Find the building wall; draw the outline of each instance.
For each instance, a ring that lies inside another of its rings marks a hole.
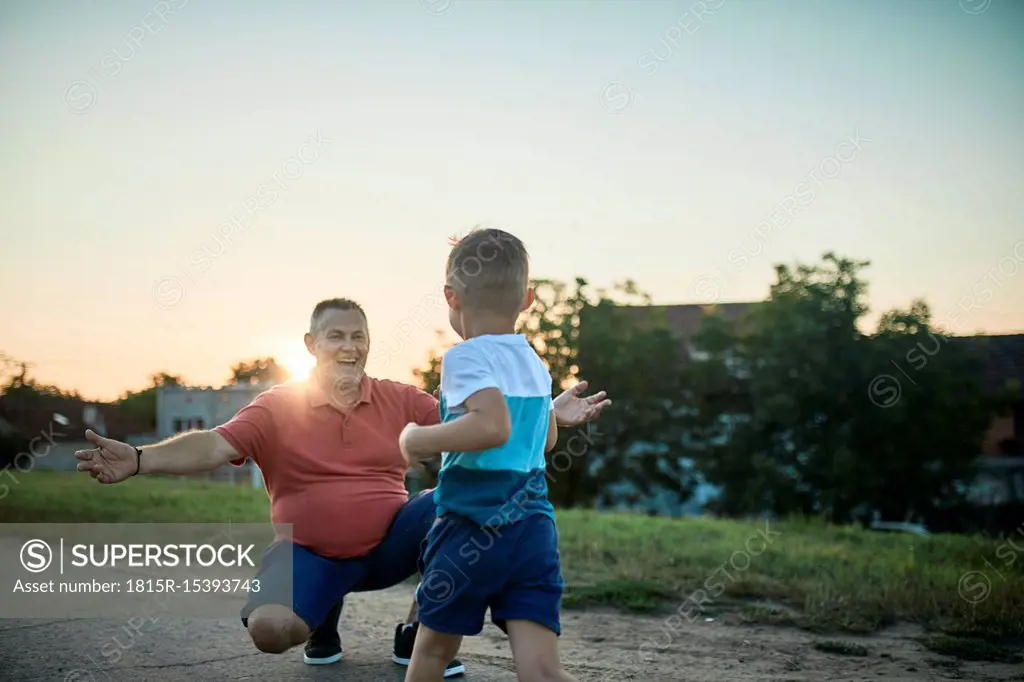
[[[181,432],[196,429],[209,429],[226,423],[239,411],[250,403],[261,393],[269,389],[269,384],[227,386],[219,389],[205,388],[161,387],[157,393],[157,439],[162,440]],[[260,473],[251,461],[247,461],[242,469],[228,463],[201,477],[208,479],[258,487],[264,486]]]
[[[270,386],[257,384],[253,385],[230,386],[218,389],[203,388],[162,387],[157,393],[157,434],[159,438],[164,439],[181,432],[196,429],[209,429],[226,423],[240,410],[251,402],[261,393],[267,390]]]

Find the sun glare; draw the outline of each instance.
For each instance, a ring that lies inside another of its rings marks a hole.
[[[303,380],[315,366],[316,362],[315,358],[304,350],[290,352],[283,357],[282,363],[289,373],[291,380]]]

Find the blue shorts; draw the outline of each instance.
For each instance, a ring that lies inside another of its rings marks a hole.
[[[490,608],[492,622],[507,633],[507,620],[526,620],[538,623],[560,635],[560,607],[564,584],[561,573],[556,526],[552,517],[542,514],[533,514],[507,525],[492,527],[482,527],[465,518],[445,514],[434,523],[425,539],[420,569],[423,577],[416,593],[420,621],[432,630],[452,635],[473,636],[481,633],[487,609]]]
[[[275,542],[263,553],[255,578],[260,581],[260,591],[253,593],[241,613],[242,624],[247,627],[247,618],[256,607],[271,604],[288,606],[312,630],[324,622],[329,611],[347,594],[384,589],[400,583],[416,574],[421,546],[435,519],[435,506],[432,489],[423,491],[405,503],[396,515],[383,541],[366,556],[346,559],[326,558],[305,547],[286,541]]]

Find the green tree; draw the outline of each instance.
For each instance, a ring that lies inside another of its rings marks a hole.
[[[113,404],[153,429],[156,429],[156,416],[157,402],[156,395],[159,388],[164,386],[171,387],[185,386],[185,380],[180,376],[158,371],[150,376],[150,385],[146,388],[139,391],[125,391]]]
[[[860,456],[859,497],[887,518],[901,520],[915,515],[928,516],[938,509],[964,505],[966,488],[977,473],[976,463],[984,436],[993,416],[1007,409],[1014,393],[1008,386],[989,394],[983,384],[985,346],[953,342],[959,340],[944,333],[933,324],[929,308],[923,301],[914,301],[909,309],[885,312],[871,341],[871,377],[867,385],[871,408],[852,439]]]
[[[622,301],[602,295],[596,304],[587,308],[581,316],[578,357],[581,374],[594,386],[606,390],[615,402],[612,409],[600,419],[600,442],[569,502],[586,503],[592,500],[611,505],[621,501],[634,502],[657,495],[670,503],[682,503],[692,495],[697,480],[684,441],[692,409],[684,400],[685,382],[684,348],[677,333],[670,328],[664,309],[650,306],[650,297],[637,289],[634,283],[628,281],[614,289]],[[635,298],[640,305],[628,305]]]
[[[240,362],[232,367],[229,382],[233,384],[246,384],[267,383],[276,384],[286,382],[289,378],[289,372],[283,367],[279,365],[273,357],[259,357],[251,360]]]
[[[0,388],[0,394],[23,397],[42,396],[74,400],[82,400],[81,394],[76,390],[66,390],[54,385],[40,383],[30,375],[28,363],[16,361],[4,356],[6,369],[6,380]]]
[[[436,348],[429,350],[426,368],[413,368],[413,375],[419,380],[421,389],[429,393],[434,394],[440,389],[440,376],[441,364],[444,352],[450,345],[443,342],[444,335],[441,330],[437,330],[435,335],[437,340]]]
[[[712,376],[728,376],[714,409],[729,417],[728,437],[711,447],[693,450],[701,471],[724,490],[716,508],[731,515],[762,512],[818,514],[840,523],[874,511],[898,518],[927,513],[941,505],[954,503],[969,478],[997,398],[984,394],[978,360],[931,329],[927,306],[916,301],[909,310],[885,313],[875,334],[859,332],[867,287],[860,273],[868,264],[827,254],[820,265],[777,266],[770,296],[733,329],[702,330],[696,342],[711,354],[703,371]],[[925,363],[917,359],[923,340],[937,348]]]

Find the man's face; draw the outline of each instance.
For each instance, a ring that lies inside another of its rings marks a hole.
[[[316,358],[319,375],[341,378],[362,376],[369,350],[369,336],[366,324],[361,313],[357,310],[342,310],[330,309],[321,314],[313,334],[307,333],[304,340],[307,348]]]

